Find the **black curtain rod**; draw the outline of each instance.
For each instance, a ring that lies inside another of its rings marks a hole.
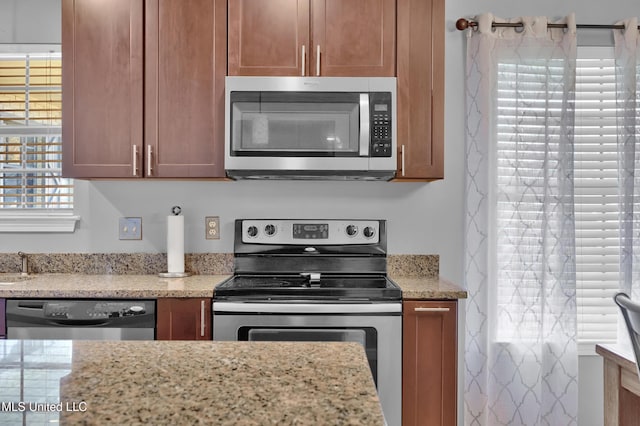
[[[613,25],[591,24],[578,24],[575,26],[579,29],[625,29],[625,26],[621,24]],[[468,20],[464,18],[461,18],[456,21],[456,28],[461,31],[471,28],[477,28],[478,24],[477,22]],[[523,27],[523,23],[519,22],[510,23],[492,22],[492,28],[501,27]],[[567,28],[567,24],[552,23],[548,23],[547,28]],[[638,28],[640,31],[640,24]]]

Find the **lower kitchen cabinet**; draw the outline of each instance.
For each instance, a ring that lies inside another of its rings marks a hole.
[[[157,319],[156,340],[212,340],[212,333],[211,298],[162,298],[157,300],[157,307],[156,311]]]
[[[456,425],[457,419],[457,301],[404,301],[403,306],[403,393],[402,422],[403,426],[416,425]]]
[[[0,339],[2,339],[6,338],[6,299],[0,298]]]

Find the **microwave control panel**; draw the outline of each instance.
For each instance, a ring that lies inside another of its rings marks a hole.
[[[391,157],[392,153],[392,133],[391,98],[391,94],[387,92],[370,93],[371,140],[370,153],[371,157]]]

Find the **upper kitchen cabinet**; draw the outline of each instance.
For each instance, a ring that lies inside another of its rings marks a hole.
[[[293,76],[394,76],[396,67],[395,53],[396,13],[396,0],[228,0],[228,75]]]
[[[178,0],[117,0],[106,2],[94,0],[63,0],[63,172],[64,176],[86,178],[140,178],[201,178],[224,177],[223,157],[224,121],[224,78],[226,71],[226,0],[193,0],[189,2]]]
[[[139,176],[137,169],[143,142],[143,1],[117,0],[106,2],[94,0],[62,0],[62,58],[63,74],[62,78],[63,126],[63,175],[69,177],[126,177]]]
[[[397,103],[398,164],[397,179],[422,181],[440,179],[444,178],[444,68],[445,0],[397,0],[397,82],[398,86]]]
[[[149,177],[189,177],[193,178],[224,177],[223,157],[224,151],[224,82],[226,71],[226,0],[147,0],[145,11],[145,114],[144,119],[145,143],[144,176]]]

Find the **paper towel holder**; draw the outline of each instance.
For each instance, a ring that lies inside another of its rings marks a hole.
[[[163,273],[159,273],[159,277],[164,278],[182,278],[191,276],[192,274],[188,272],[161,272]]]
[[[162,278],[182,278],[187,277],[191,275],[191,273],[187,272],[163,272],[158,274]],[[181,211],[181,210],[180,206],[173,206],[171,210],[172,216],[176,216],[180,215]],[[183,256],[184,258],[184,253]]]

